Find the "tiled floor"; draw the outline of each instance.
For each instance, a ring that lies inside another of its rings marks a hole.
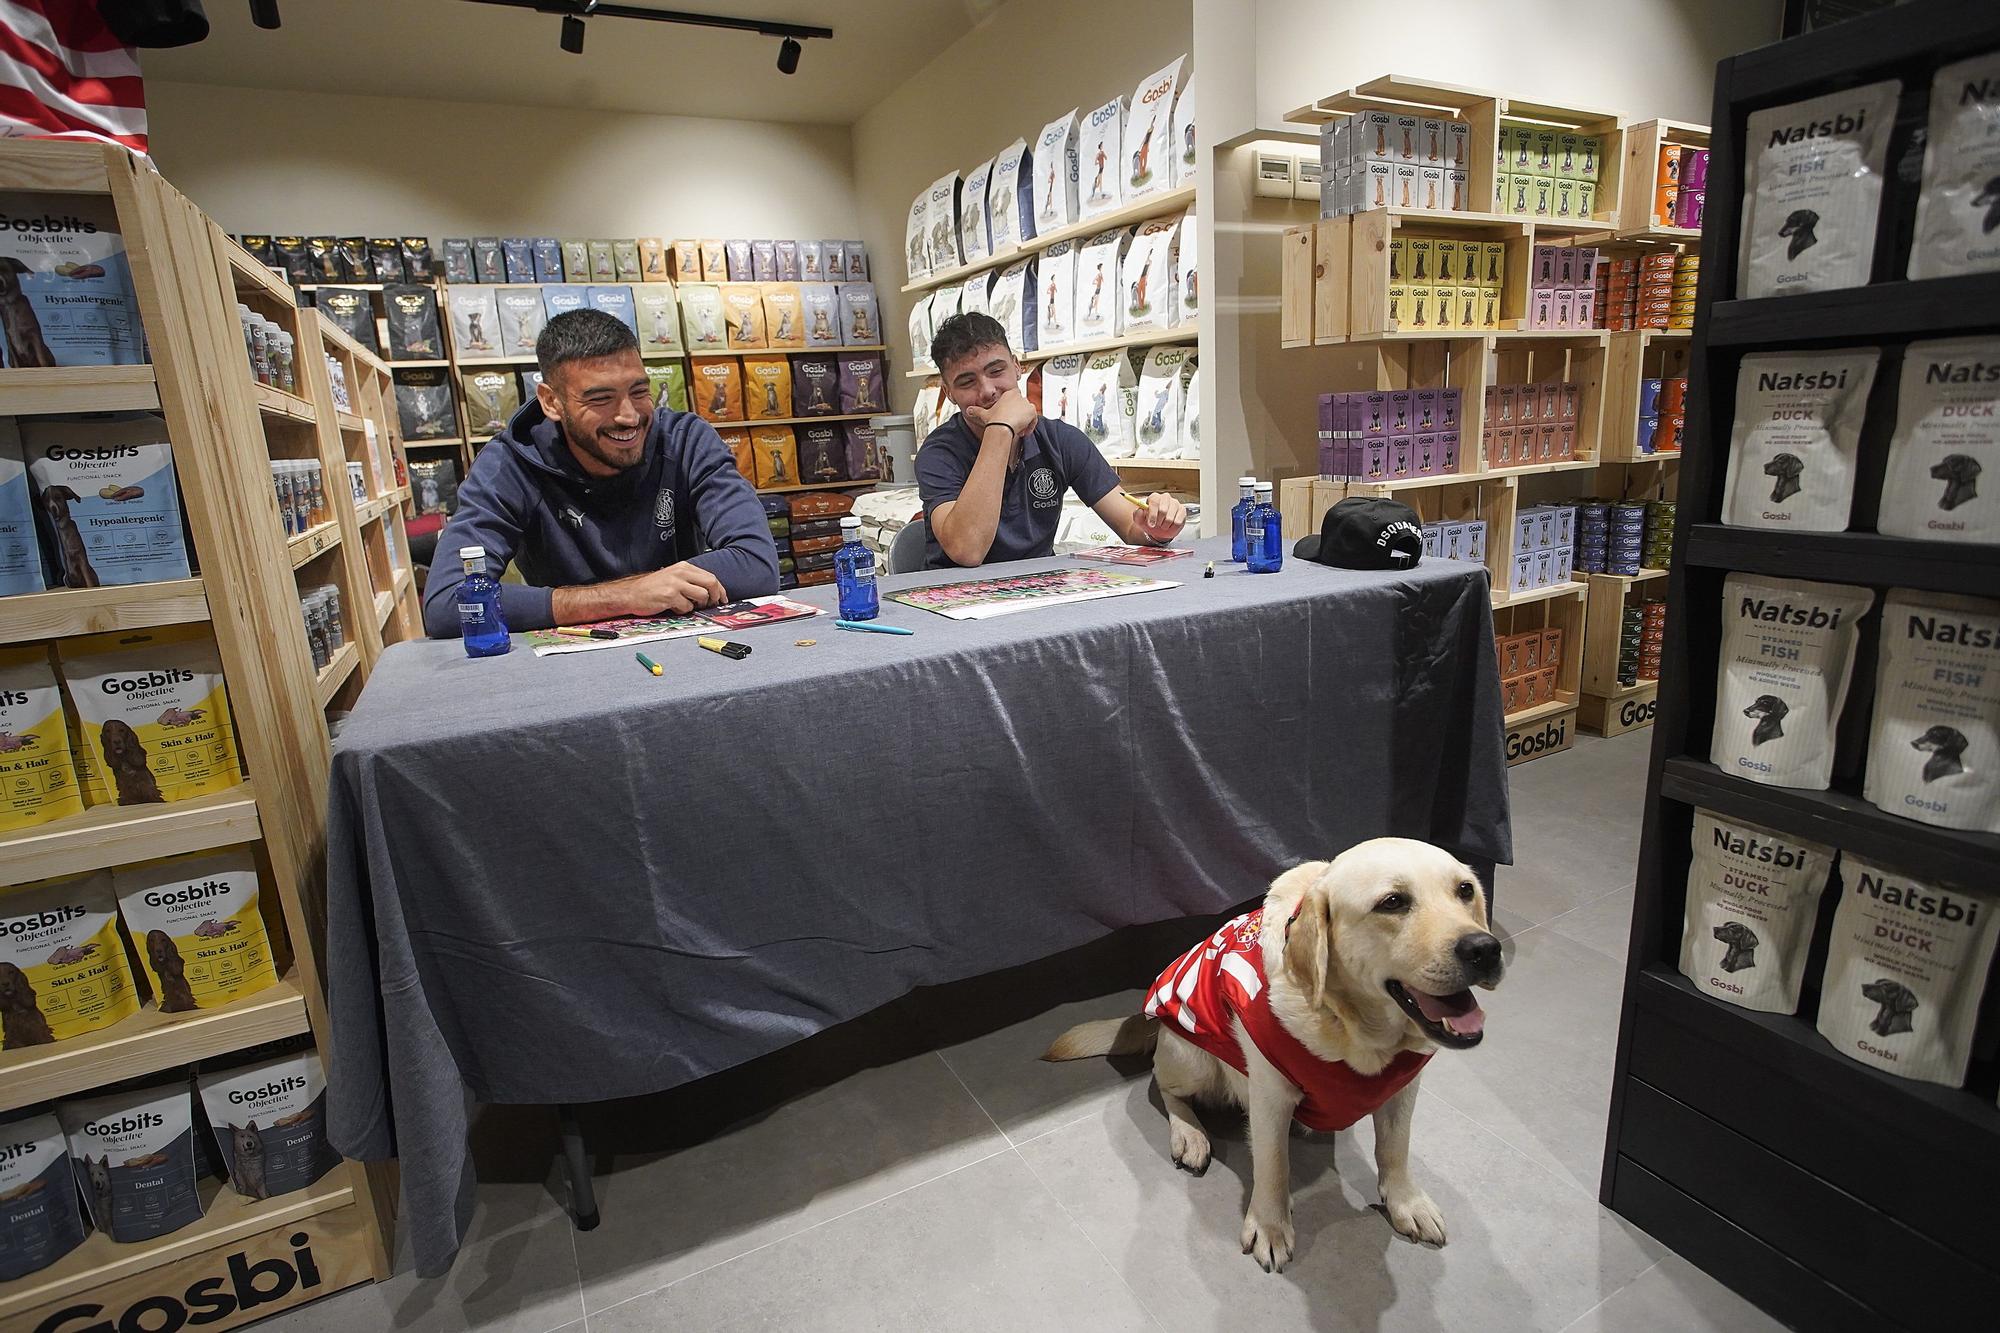
[[[1098,1061],[1048,1066],[1033,1058],[1068,1024],[1132,1005],[1136,991],[1089,997],[1082,977],[1129,976],[1183,948],[1187,927],[1114,947],[1043,982],[1057,1007],[989,1031],[998,982],[924,996],[688,1091],[602,1108],[590,1124],[604,1225],[578,1234],[564,1215],[549,1117],[532,1111],[488,1111],[477,1130],[482,1186],[474,1236],[448,1278],[420,1282],[409,1274],[323,1300],[265,1325],[281,1329],[493,1329],[521,1333],[669,1329],[1199,1329],[1764,1330],[1778,1326],[1596,1202],[1649,732],[1530,762],[1512,772],[1518,865],[1500,872],[1498,920],[1512,959],[1478,1051],[1440,1054],[1426,1072],[1414,1139],[1417,1176],[1445,1212],[1451,1243],[1438,1251],[1403,1242],[1375,1210],[1370,1129],[1296,1142],[1293,1157],[1298,1253],[1282,1275],[1266,1275],[1237,1250],[1249,1168],[1241,1126],[1217,1117],[1216,1163],[1199,1179],[1169,1165],[1165,1121],[1145,1070]]]

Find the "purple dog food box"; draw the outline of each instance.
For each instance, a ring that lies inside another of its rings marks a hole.
[[[1363,415],[1359,427],[1361,439],[1368,441],[1385,440],[1389,432],[1389,394],[1385,392],[1372,392],[1363,395]]]
[[[1390,462],[1390,477],[1401,479],[1414,476],[1414,458],[1415,446],[1413,437],[1407,435],[1392,436],[1389,442]]]
[[[1449,474],[1459,472],[1460,438],[1455,432],[1439,435],[1438,473]]]
[[[1414,394],[1411,390],[1396,390],[1388,393],[1389,421],[1387,432],[1390,436],[1413,434]]]
[[[1435,432],[1419,433],[1415,438],[1415,476],[1432,476],[1441,471],[1439,455],[1439,437]]]
[[[1386,439],[1365,441],[1364,448],[1363,470],[1360,475],[1367,479],[1378,480],[1387,478],[1389,474],[1390,441]]]
[[[1427,433],[1437,431],[1439,424],[1440,391],[1432,388],[1414,390],[1412,395],[1415,415],[1415,422],[1412,428],[1415,433]]]
[[[1438,410],[1437,429],[1441,437],[1448,436],[1455,441],[1460,431],[1461,403],[1461,391],[1456,388],[1446,388],[1438,391]]]

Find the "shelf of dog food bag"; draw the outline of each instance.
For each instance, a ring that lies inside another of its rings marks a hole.
[[[758,494],[775,494],[810,491],[850,489],[872,487],[881,484],[877,479],[871,478],[860,480],[844,480],[822,481],[760,487],[755,488]]]
[[[1038,364],[1056,357],[1072,355],[1087,355],[1115,349],[1158,345],[1192,340],[1198,337],[1200,324],[1197,320],[1166,329],[1141,331],[1107,338],[1041,348],[1020,357],[1023,364]],[[937,377],[939,372],[934,368],[905,371],[906,378],[925,379]]]
[[[1685,559],[1690,565],[1760,574],[1991,597],[2000,585],[2000,545],[1895,538],[1868,532],[1793,532],[1702,523],[1691,525]]]
[[[262,835],[254,785],[247,780],[225,790],[183,800],[132,806],[98,805],[66,818],[0,834],[0,884],[17,884],[257,840]]]
[[[350,638],[335,654],[326,667],[318,673],[315,684],[316,696],[319,706],[325,708],[359,663],[359,644]]]
[[[885,345],[847,345],[843,346],[743,348],[709,351],[693,351],[649,359],[676,359],[679,355],[694,360],[713,360],[739,356],[783,355],[827,355],[831,354],[885,352],[889,349]],[[471,364],[462,360],[459,364]]]
[[[337,520],[330,519],[288,540],[288,551],[291,567],[296,569],[340,545],[340,527]]]
[[[211,615],[202,578],[198,577],[142,584],[109,586],[89,589],[61,589],[11,596],[5,599],[6,616],[0,619],[0,645],[5,645],[116,630],[130,630],[207,621]]]
[[[1783,345],[1831,341],[1851,346],[1906,337],[1941,338],[1992,331],[2000,322],[2000,271],[1925,279],[1876,282],[1870,285],[1794,295],[1716,301],[1709,309],[1705,331],[1709,346]]]
[[[1190,185],[1153,194],[1121,207],[1041,234],[1001,253],[905,284],[899,289],[904,293],[920,292],[948,285],[980,272],[1018,262],[1064,240],[1085,239],[1105,231],[1185,210],[1196,202],[1196,188]]]
[[[159,410],[160,404],[154,369],[151,365],[113,365],[106,366],[0,369],[0,415],[8,416],[132,410]]]

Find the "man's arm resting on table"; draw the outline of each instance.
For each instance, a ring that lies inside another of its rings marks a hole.
[[[1093,510],[1128,544],[1140,546],[1164,546],[1174,540],[1184,528],[1187,518],[1185,506],[1166,493],[1155,493],[1148,497],[1144,510],[1136,506],[1127,498],[1122,488],[1114,488],[1092,505]]]
[[[576,625],[617,618],[681,613],[725,603],[731,598],[719,579],[707,570],[689,561],[646,573],[592,585],[576,585],[549,590],[553,625]]]

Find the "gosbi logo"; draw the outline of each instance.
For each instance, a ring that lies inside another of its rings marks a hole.
[[[1644,701],[1626,700],[1621,703],[1619,715],[1620,726],[1631,727],[1654,720],[1657,707],[1657,698]]]
[[[1534,733],[1509,733],[1506,744],[1506,758],[1511,761],[1561,749],[1567,742],[1567,728],[1569,719],[1567,715],[1549,722]]]
[[[320,1286],[321,1276],[310,1250],[308,1233],[298,1232],[288,1239],[294,1248],[290,1261],[273,1257],[252,1264],[246,1251],[229,1255],[224,1273],[195,1280],[178,1297],[164,1293],[141,1297],[115,1312],[95,1303],[80,1303],[57,1310],[35,1327],[34,1333],[167,1333],[191,1325],[215,1324],[236,1314],[281,1301],[297,1290],[310,1291]]]
[[[672,540],[675,531],[674,514],[674,492],[669,488],[662,488],[656,500],[654,517],[658,531],[658,538],[662,543]]]
[[[1030,478],[1030,490],[1037,500],[1048,501],[1057,495],[1057,487],[1054,475],[1051,469],[1045,467],[1035,469]]]

